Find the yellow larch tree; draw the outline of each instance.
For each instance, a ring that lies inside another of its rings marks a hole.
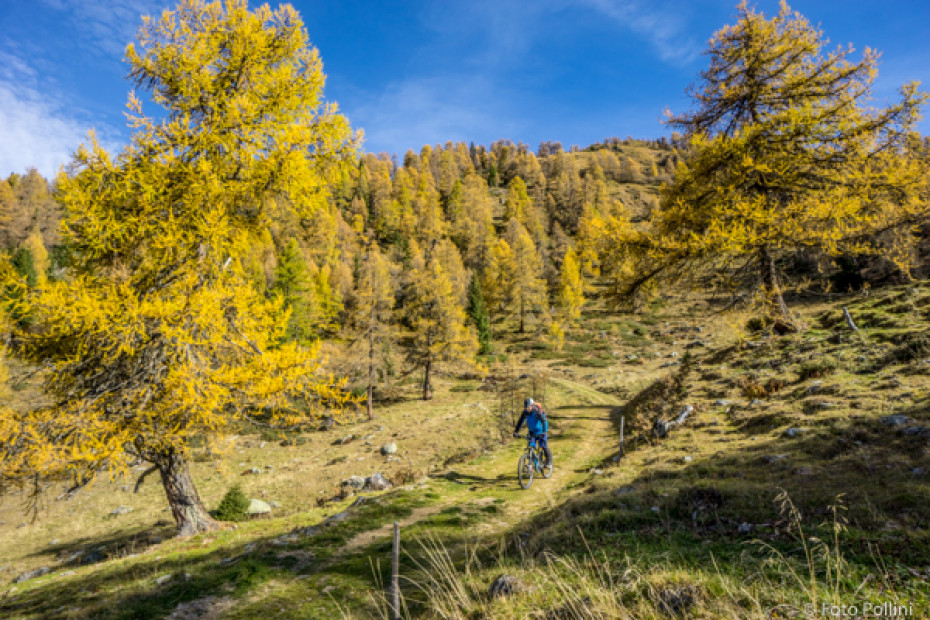
[[[218,2],[184,0],[176,9],[142,21],[137,44],[126,48],[130,79],[165,111],[153,117],[143,114],[140,100],[130,94],[132,137],[129,145],[113,158],[94,141],[78,150],[67,172],[58,177],[58,197],[65,208],[64,237],[72,252],[73,267],[65,280],[49,282],[23,297],[36,324],[20,334],[22,354],[47,369],[46,389],[54,401],[50,407],[3,417],[0,441],[3,480],[67,481],[79,488],[100,473],[126,474],[130,463],[142,459],[159,472],[180,536],[217,528],[201,501],[188,468],[188,440],[194,435],[215,436],[236,419],[292,428],[345,404],[347,397],[339,382],[324,373],[317,349],[285,341],[288,315],[281,300],[269,300],[252,286],[242,264],[251,243],[268,225],[267,212],[278,198],[299,217],[310,216],[325,204],[325,191],[357,144],[345,118],[322,100],[324,76],[319,55],[311,46],[299,15],[289,6],[249,10],[245,0]]]
[[[373,394],[375,383],[375,373],[383,356],[378,356],[378,351],[388,351],[396,336],[392,320],[395,299],[394,288],[389,261],[380,251],[377,243],[371,240],[366,249],[354,293],[354,304],[349,319],[350,326],[361,340],[365,341],[367,370],[367,391],[366,406],[369,419],[373,419]]]
[[[509,297],[511,314],[519,316],[519,332],[524,333],[527,314],[533,313],[546,315],[548,310],[546,283],[543,277],[543,266],[538,250],[526,229],[514,218],[508,224],[507,236],[513,257],[511,265],[513,270],[509,279],[511,286]]]
[[[671,126],[683,130],[690,143],[690,158],[678,170],[653,218],[641,270],[634,271],[624,287],[631,292],[655,276],[711,277],[716,285],[758,291],[775,329],[782,332],[798,328],[783,299],[779,259],[802,248],[827,255],[883,253],[896,258],[906,272],[911,228],[929,215],[930,205],[919,199],[920,168],[904,146],[926,96],[913,83],[903,86],[901,102],[882,109],[867,107],[879,55],[867,48],[858,62],[851,59],[852,47],[825,52],[823,34],[783,2],[777,15],[769,18],[744,4],[739,5],[737,24],[719,29],[708,45],[709,64],[692,93],[693,111],[669,119]],[[617,246],[631,229],[620,226],[612,245]]]
[[[581,316],[581,309],[584,303],[584,285],[581,275],[580,265],[577,254],[573,248],[569,248],[563,259],[560,276],[559,297],[559,304],[567,320],[576,321]]]
[[[523,179],[518,176],[513,178],[509,185],[507,196],[505,200],[505,209],[503,218],[505,222],[515,218],[530,234],[537,246],[542,247],[545,243],[545,226],[532,200],[528,194],[527,187]]]
[[[495,201],[489,193],[486,181],[476,174],[468,174],[462,183],[461,208],[457,211],[456,216],[451,223],[451,236],[461,250],[462,258],[466,266],[475,270],[484,270],[488,262],[490,250],[496,240],[493,217]]]
[[[489,312],[492,316],[499,315],[503,312],[511,297],[513,289],[513,280],[515,271],[513,250],[506,240],[501,238],[491,245],[486,266],[482,273],[482,285],[487,302]]]
[[[424,370],[423,400],[432,399],[432,377],[440,363],[456,363],[473,364],[478,348],[478,340],[462,306],[457,299],[452,282],[436,256],[427,261],[414,242],[408,285],[405,300],[404,315],[410,331],[406,340],[407,360],[411,365]]]

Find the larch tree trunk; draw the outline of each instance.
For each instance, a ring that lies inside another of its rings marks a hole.
[[[425,365],[424,381],[423,386],[423,400],[431,400],[432,396],[431,387],[431,378],[432,360],[428,358]]]
[[[776,331],[783,333],[798,331],[789,310],[783,298],[778,279],[773,257],[767,245],[760,246],[759,258],[761,270],[763,290],[767,309],[773,315]]]
[[[373,394],[374,372],[374,338],[373,329],[370,328],[368,335],[369,344],[368,357],[368,378],[367,401],[367,411],[369,420],[373,420]]]
[[[177,531],[179,536],[189,536],[219,529],[219,523],[211,517],[204,505],[195,486],[186,461],[181,453],[173,449],[157,457],[155,464],[160,472],[163,484],[170,507],[177,524]]]

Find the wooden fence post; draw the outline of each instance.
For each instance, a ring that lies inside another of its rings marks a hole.
[[[621,416],[620,431],[619,436],[620,434],[619,449],[619,455],[621,458],[624,454],[624,428],[625,416]]]
[[[399,587],[399,562],[400,540],[400,530],[398,521],[394,523],[392,558],[391,592],[392,600],[392,618],[395,620],[400,620]]]

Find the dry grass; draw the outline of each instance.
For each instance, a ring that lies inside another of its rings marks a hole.
[[[841,302],[870,325],[864,337],[851,338],[831,303],[804,308],[810,331],[782,339],[742,333],[746,317],[715,314],[712,306],[672,298],[632,323],[593,306],[586,321],[569,331],[565,349],[582,355],[586,340],[597,339],[602,368],[569,366],[547,359],[519,359],[533,351],[517,336],[507,362],[525,372],[546,370],[553,378],[547,403],[553,411],[556,476],[522,493],[513,481],[518,443],[483,452],[482,441],[498,441],[495,394],[474,389],[478,382],[443,381],[434,402],[401,401],[382,409],[376,423],[310,435],[303,445],[285,447],[256,435],[239,436],[218,470],[211,462],[195,463],[195,476],[208,504],[217,502],[232,481],[243,480],[247,494],[283,502],[277,516],[211,537],[147,545],[140,535],[161,521],[170,533],[161,490],[153,478],[137,496],[119,489],[132,481],[103,483],[68,502],[50,502],[42,520],[16,530],[19,520],[0,525],[0,555],[7,579],[28,567],[50,564],[60,547],[133,542],[138,555],[28,582],[0,601],[0,612],[27,617],[53,616],[59,605],[74,604],[73,617],[120,616],[117,609],[146,609],[161,618],[180,604],[216,596],[235,617],[384,617],[382,590],[389,550],[385,523],[404,521],[405,616],[445,618],[717,617],[736,618],[805,617],[805,605],[834,601],[893,599],[912,602],[915,616],[930,612],[928,477],[911,473],[930,464],[927,439],[881,423],[879,418],[900,412],[916,426],[930,426],[930,367],[912,355],[894,354],[930,316],[916,315],[911,303],[884,300],[884,294]],[[392,495],[318,537],[279,546],[276,538],[345,508],[351,499],[318,507],[315,499],[330,496],[344,477],[378,471],[408,483],[431,471],[429,482]],[[627,438],[646,430],[654,416],[667,417],[686,402],[696,408],[688,422],[661,441],[639,442],[615,464],[617,415],[626,412]],[[513,596],[491,599],[487,586],[503,572],[518,577],[527,588]],[[388,464],[376,451],[386,441],[396,441],[405,460]],[[836,363],[818,382],[804,370],[825,357]],[[192,576],[188,586],[181,576],[163,589],[152,584],[164,572]],[[106,517],[120,503],[137,509],[121,517]],[[259,476],[238,476],[247,467],[272,468]],[[18,519],[16,498],[6,497],[8,513]],[[345,445],[333,445],[334,438],[360,435]],[[241,558],[227,569],[218,565],[223,558]],[[785,489],[792,503],[775,501]],[[684,348],[698,338],[706,345]],[[648,325],[645,335],[630,331]]]

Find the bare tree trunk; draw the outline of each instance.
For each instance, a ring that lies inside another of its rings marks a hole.
[[[194,485],[187,463],[184,459],[183,455],[176,450],[172,449],[168,452],[160,455],[155,463],[160,472],[163,484],[170,507],[177,524],[179,536],[190,536],[199,533],[213,531],[219,529],[219,523],[212,518],[206,509]]]
[[[423,386],[423,400],[431,400],[432,396],[431,387],[431,371],[432,363],[431,359],[427,359],[425,367],[424,381]]]
[[[368,419],[373,421],[373,394],[374,372],[374,344],[373,329],[369,329],[368,374],[367,407]]]
[[[783,298],[778,280],[773,257],[767,246],[763,244],[760,248],[760,255],[759,255],[765,302],[776,319],[775,330],[783,333],[797,331],[797,327]]]
[[[519,333],[524,333],[525,323],[524,319],[525,313],[524,300],[521,295],[520,308],[520,322]]]

